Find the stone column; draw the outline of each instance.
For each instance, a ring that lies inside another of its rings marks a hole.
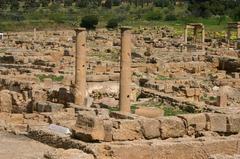
[[[226,107],[227,105],[227,103],[228,99],[226,98],[228,98],[226,92],[226,88],[225,87],[221,87],[219,90],[218,102],[218,106],[221,107]]]
[[[237,39],[240,40],[240,25],[238,25],[237,28]]]
[[[201,39],[202,45],[202,50],[205,50],[205,27],[203,25],[202,30],[202,35]]]
[[[80,105],[84,105],[85,101],[86,93],[86,29],[84,28],[77,28],[76,30],[75,28],[76,34],[76,46],[75,65],[75,104]]]
[[[194,34],[194,42],[197,43],[197,32],[198,30],[196,26],[195,25],[193,30]]]
[[[236,49],[239,50],[240,50],[240,23],[237,23],[237,39],[236,46],[237,44]]]
[[[130,105],[131,87],[131,49],[132,45],[131,40],[131,28],[129,27],[122,27],[121,30],[121,51],[120,72],[120,101],[119,103],[121,112],[130,112]]]
[[[228,49],[230,46],[230,42],[231,34],[231,30],[228,26],[227,35]]]
[[[37,37],[36,32],[36,28],[34,28],[34,37],[33,38],[35,43]]]
[[[187,44],[188,32],[188,26],[185,27],[184,38],[184,43]]]

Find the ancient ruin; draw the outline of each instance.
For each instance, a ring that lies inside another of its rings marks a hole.
[[[76,32],[76,46],[75,65],[75,104],[80,105],[84,105],[85,100],[86,96],[86,29],[80,28],[79,28],[75,30]]]
[[[237,41],[235,47],[236,49],[240,49],[240,41],[239,43],[240,37],[240,22],[237,22],[233,23],[228,23],[227,30],[227,36],[229,47],[231,46],[231,38],[232,32],[236,32],[236,37]]]
[[[138,28],[122,27],[118,30],[97,29],[88,31],[82,27],[74,30],[44,31],[37,29],[27,32],[9,32],[5,39],[0,40],[0,158],[18,158],[9,152],[13,149],[23,158],[60,159],[71,159],[75,158],[94,159],[157,159],[161,158],[174,159],[206,159],[239,158],[240,104],[240,72],[239,52],[237,48],[229,49],[229,30],[224,40],[209,33],[202,23],[194,23],[182,28],[182,35],[176,34],[174,30],[168,27],[160,27]],[[229,27],[236,29],[235,23]],[[193,28],[193,34],[188,30]]]

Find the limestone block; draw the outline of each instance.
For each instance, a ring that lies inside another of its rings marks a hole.
[[[159,121],[155,119],[151,119],[143,118],[144,119],[140,119],[140,122],[139,120],[142,130],[143,134],[146,139],[151,139],[160,137],[160,123]]]
[[[158,108],[152,107],[140,107],[140,108],[135,110],[135,114],[140,115],[138,116],[143,116],[149,118],[155,118],[159,117],[164,116],[164,110]]]
[[[118,141],[137,140],[143,138],[141,131],[141,127],[137,120],[118,120],[117,121],[113,121],[115,122],[113,130],[113,139],[114,141]]]
[[[50,102],[46,102],[41,101],[37,102],[35,108],[34,106],[34,110],[38,111],[39,112],[56,112],[62,110],[64,106],[63,104],[54,103]]]
[[[5,90],[1,90],[3,91],[0,91],[0,112],[9,112],[9,114],[12,110],[12,97],[9,91]]]
[[[103,141],[105,137],[104,123],[102,119],[96,116],[89,114],[79,114],[77,119],[75,127],[74,126],[73,131],[74,137],[80,139],[84,141]]]
[[[201,113],[199,114],[189,114],[181,115],[177,116],[185,120],[186,122],[187,127],[190,128],[188,127],[192,127],[197,131],[201,131],[206,129],[207,123],[206,117],[205,114]]]
[[[70,149],[66,150],[62,149],[58,149],[53,152],[48,152],[45,154],[44,155],[45,158],[52,159],[94,159],[94,156],[90,154],[87,154],[80,150],[76,149]]]
[[[212,114],[208,113],[210,114],[206,114],[206,116],[208,124],[208,130],[216,132],[227,132],[227,116],[223,114],[219,114],[213,113],[215,114],[211,113]]]
[[[186,88],[186,96],[189,97],[193,97],[195,93],[195,89],[193,88]]]
[[[90,82],[102,82],[109,81],[109,76],[107,75],[91,75],[87,76],[87,81]]]
[[[163,139],[170,138],[174,138],[181,137],[186,134],[185,126],[183,120],[177,117],[171,116],[173,117],[165,117],[159,118],[160,124],[161,138]]]
[[[238,133],[240,130],[240,115],[239,114],[235,114],[235,115],[228,116],[228,122],[229,120],[228,128],[228,132],[234,133]]]
[[[136,116],[135,115],[130,113],[119,112],[115,111],[117,112],[112,112],[110,113],[110,117],[117,119],[128,119],[132,120],[136,118]]]
[[[104,141],[109,142],[111,142],[113,139],[112,131],[113,125],[112,121],[110,120],[104,120],[104,130],[105,132]]]
[[[105,73],[106,71],[106,66],[98,65],[96,67],[95,65],[94,72],[97,73]]]

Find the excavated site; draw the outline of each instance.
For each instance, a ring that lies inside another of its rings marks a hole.
[[[203,24],[197,23],[191,23],[182,28],[183,35],[177,34],[174,29],[167,27],[160,27],[138,28],[122,27],[118,30],[98,29],[94,31],[87,31],[83,28],[78,28],[74,30],[48,31],[40,31],[35,29],[30,32],[12,32],[4,33],[0,39],[0,159],[7,159],[131,159],[235,159],[240,158],[240,62],[239,58],[240,48],[240,22],[238,23],[229,23],[224,36],[217,36],[212,32],[207,32]]]

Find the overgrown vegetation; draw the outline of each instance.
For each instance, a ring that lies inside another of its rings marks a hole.
[[[174,27],[178,27],[190,22],[201,22],[208,26],[207,28],[220,30],[226,27],[226,21],[235,21],[240,20],[240,0],[187,0],[183,1],[169,0],[135,0],[133,1],[127,0],[122,3],[122,0],[105,0],[107,1],[99,0],[0,0],[0,31],[15,30],[22,30],[36,28],[40,29],[61,27],[77,27],[84,18],[82,18],[91,15],[97,15],[99,22],[98,27],[103,27],[107,26],[111,28],[117,27],[117,24],[126,25],[139,26],[170,25]]]

